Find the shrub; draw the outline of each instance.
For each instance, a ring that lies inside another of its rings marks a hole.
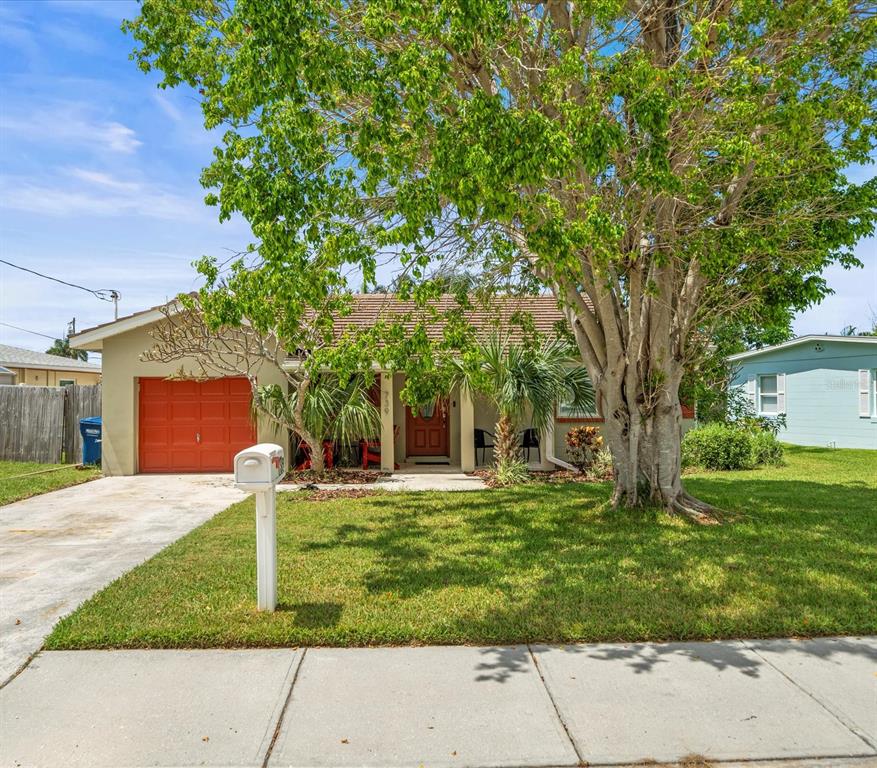
[[[566,436],[567,453],[572,464],[585,473],[594,461],[597,454],[603,446],[603,440],[596,427],[588,426],[577,426],[570,429]]]
[[[758,431],[751,434],[752,442],[753,462],[756,466],[765,465],[779,465],[783,464],[783,448],[773,431]]]
[[[588,478],[595,481],[610,480],[613,478],[613,463],[611,454],[609,450],[605,448],[601,448],[594,455],[591,463],[587,470]]]
[[[527,463],[519,459],[499,462],[493,474],[493,480],[496,485],[501,486],[509,486],[521,484],[528,482],[530,478],[529,471]]]
[[[685,434],[682,443],[682,466],[695,466],[715,470],[728,470],[745,469],[753,467],[752,454],[752,438],[749,431],[730,424],[712,423],[694,429]]]
[[[735,423],[710,423],[691,430],[682,439],[682,464],[686,467],[700,467],[712,470],[733,470],[748,469],[761,465],[782,463],[783,450],[772,431],[758,429],[751,424]]]

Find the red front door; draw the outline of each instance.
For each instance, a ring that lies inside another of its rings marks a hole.
[[[431,407],[414,410],[406,405],[406,451],[408,456],[449,456],[449,427],[447,402],[440,402]]]
[[[139,390],[139,471],[144,473],[157,472],[231,472],[234,454],[255,442],[255,428],[251,416],[251,391],[249,382],[243,378],[226,378],[201,382],[191,381],[171,381],[155,378],[141,378]]]

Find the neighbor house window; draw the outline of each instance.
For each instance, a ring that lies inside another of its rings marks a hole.
[[[785,374],[765,374],[758,377],[757,408],[759,415],[772,416],[785,413]]]
[[[71,379],[61,379],[59,382],[59,386],[63,387],[69,385],[75,385],[75,380]]]
[[[759,413],[764,414],[778,414],[777,388],[777,376],[773,374],[760,376],[759,383]]]

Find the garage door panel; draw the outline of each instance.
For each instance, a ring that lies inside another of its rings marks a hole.
[[[230,404],[226,402],[215,402],[205,401],[200,404],[200,411],[202,420],[207,421],[219,421],[224,423],[228,421],[229,417]]]
[[[227,471],[231,471],[233,462],[234,453],[222,449],[214,450],[206,448],[201,451],[201,461],[203,465],[210,467],[220,466],[221,467],[228,467]]]
[[[170,450],[154,449],[149,451],[141,465],[140,469],[142,472],[157,471],[167,471],[171,466],[171,454]]]
[[[157,397],[166,398],[170,383],[161,379],[140,379],[140,386],[141,399],[144,397]]]
[[[244,448],[249,446],[255,438],[253,427],[251,424],[231,424],[229,427],[229,440],[232,445],[242,445],[234,452],[236,453]]]
[[[228,414],[230,419],[250,423],[251,419],[251,403],[249,399],[242,401],[232,401],[228,403]]]
[[[201,435],[201,442],[205,447],[210,446],[221,445],[226,446],[230,444],[230,430],[227,424],[202,424],[200,435]]]
[[[250,385],[246,379],[229,379],[200,382],[192,381],[167,381],[156,379],[141,379],[139,405],[139,455],[141,472],[179,472],[210,471],[231,472],[234,454],[255,442],[255,429],[250,416]]]
[[[200,395],[202,399],[213,397],[225,399],[229,395],[230,388],[228,379],[218,379],[201,382]]]
[[[197,401],[172,399],[169,404],[170,414],[170,418],[176,421],[198,422],[200,416],[200,405]]]
[[[176,399],[188,398],[189,399],[198,399],[201,393],[200,390],[204,382],[200,382],[191,380],[180,380],[178,381],[167,381],[168,388],[167,393]]]
[[[160,449],[171,444],[170,428],[165,424],[145,424],[141,423],[140,430],[140,440],[143,445]]]

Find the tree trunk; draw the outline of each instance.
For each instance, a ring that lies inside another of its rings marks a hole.
[[[322,442],[322,438],[311,434],[304,424],[304,407],[311,381],[310,377],[306,375],[296,384],[296,399],[293,411],[293,427],[299,436],[307,445],[310,451],[311,470],[318,474],[322,474],[325,470]]]
[[[716,522],[713,508],[685,492],[681,478],[681,433],[682,419],[678,388],[682,373],[682,365],[670,361],[645,376],[629,377],[626,371],[605,370],[600,391],[604,405],[604,437],[613,458],[615,487],[612,500],[615,507],[637,507],[647,504],[658,505],[672,512],[683,514],[703,523]],[[647,392],[642,385],[644,381],[661,382],[651,390]],[[632,382],[633,392],[627,391]]]
[[[515,438],[515,429],[513,421],[509,415],[505,414],[501,414],[495,426],[495,436],[496,442],[494,448],[494,453],[497,465],[502,464],[506,464],[515,460],[517,453],[517,446]]]

